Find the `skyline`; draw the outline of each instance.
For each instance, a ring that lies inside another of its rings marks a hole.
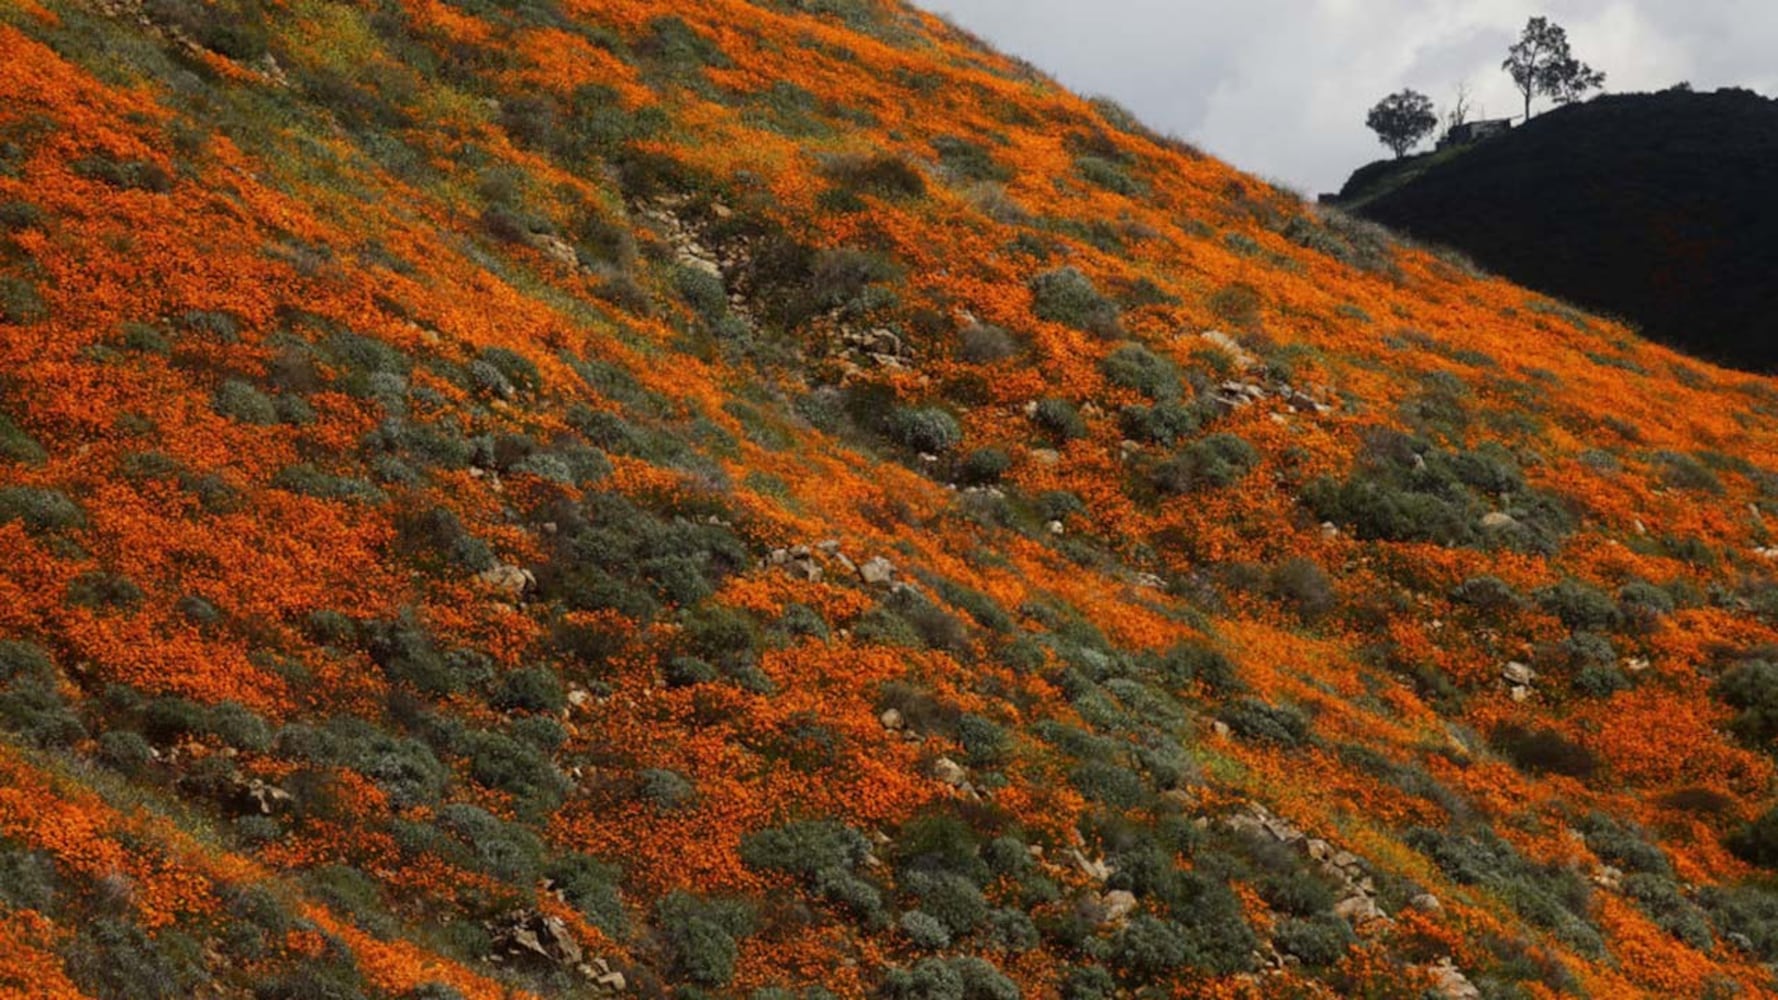
[[[1519,116],[1522,99],[1499,64],[1529,17],[1545,14],[1566,28],[1576,57],[1607,73],[1605,90],[1614,93],[1660,90],[1685,80],[1701,91],[1739,85],[1770,96],[1778,92],[1778,67],[1767,55],[1778,48],[1778,7],[1745,0],[1710,0],[1681,6],[1652,0],[1564,0],[1543,4],[1519,0],[1259,0],[1238,6],[1169,0],[1104,0],[1089,6],[1070,0],[918,0],[923,8],[944,16],[1010,55],[1022,57],[1072,89],[1115,99],[1157,130],[1176,135],[1237,166],[1312,196],[1338,188],[1353,169],[1390,154],[1364,125],[1365,112],[1383,96],[1408,87],[1425,92],[1444,114],[1460,82],[1470,85],[1472,118]]]

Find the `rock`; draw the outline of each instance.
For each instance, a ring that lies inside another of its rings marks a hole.
[[[932,776],[946,785],[960,788],[967,784],[967,772],[961,765],[947,757],[942,757],[935,761],[932,767]]]
[[[1211,726],[1213,732],[1216,736],[1225,738],[1231,736],[1232,730],[1228,724],[1219,719],[1212,721]]]
[[[1510,515],[1503,512],[1495,511],[1484,515],[1480,521],[1480,526],[1485,530],[1492,531],[1509,529],[1517,526],[1519,522]]]
[[[1609,865],[1601,865],[1590,874],[1590,881],[1596,886],[1611,891],[1617,891],[1621,886],[1625,874],[1619,869]]]
[[[1334,849],[1327,841],[1317,838],[1309,838],[1304,845],[1306,854],[1312,859],[1318,861],[1326,861],[1330,859]]]
[[[575,248],[565,240],[549,234],[532,234],[530,242],[532,246],[557,263],[570,268],[579,268],[579,258]]]
[[[882,725],[886,729],[898,731],[905,727],[905,721],[902,714],[896,708],[888,708],[883,711],[879,718]]]
[[[1427,969],[1434,981],[1434,991],[1444,1000],[1480,1000],[1482,993],[1456,966],[1451,958],[1447,956]]]
[[[281,814],[289,809],[295,802],[295,797],[278,787],[256,778],[241,782],[237,777],[234,786],[234,806],[240,813],[267,815]]]
[[[513,564],[499,563],[477,574],[477,579],[493,588],[502,594],[515,599],[523,595],[526,591],[535,587],[536,583],[534,575],[529,571]]]
[[[1049,533],[1054,536],[1060,536],[1065,534],[1065,527],[1062,521],[1056,520],[1052,520],[1047,523],[1046,528]]]
[[[1165,585],[1165,580],[1159,576],[1152,573],[1142,572],[1135,575],[1135,583],[1138,587],[1156,590],[1163,589]]]
[[[1502,679],[1513,685],[1530,686],[1535,679],[1536,675],[1534,670],[1526,664],[1514,660],[1503,665],[1501,672]]]
[[[1070,859],[1080,871],[1090,879],[1096,882],[1103,882],[1109,879],[1114,872],[1111,866],[1102,860],[1090,859],[1077,848],[1069,848],[1069,855]]]
[[[1133,893],[1123,890],[1113,890],[1100,897],[1099,901],[1101,916],[1100,925],[1122,925],[1137,908],[1137,900]]]
[[[1031,449],[1029,454],[1032,460],[1040,465],[1053,466],[1059,464],[1061,460],[1061,454],[1054,449],[1042,448]]]
[[[1257,366],[1259,360],[1244,348],[1230,335],[1218,330],[1208,330],[1200,334],[1201,338],[1226,355],[1237,367],[1245,369]]]
[[[1623,669],[1631,673],[1639,673],[1648,670],[1651,665],[1651,661],[1645,657],[1628,657],[1623,662]]]
[[[1437,913],[1443,910],[1442,904],[1437,897],[1429,893],[1421,893],[1409,899],[1409,906],[1418,911],[1425,913]]]
[[[1338,526],[1332,522],[1323,522],[1319,525],[1321,537],[1325,540],[1331,540],[1340,537],[1341,532]]]
[[[1372,898],[1361,894],[1355,894],[1342,899],[1334,905],[1332,912],[1337,916],[1346,920],[1356,928],[1379,921],[1388,919]]]
[[[887,585],[893,581],[895,570],[893,564],[883,557],[877,556],[868,560],[859,567],[859,575],[865,583],[875,586]]]
[[[1532,696],[1533,691],[1530,687],[1522,685],[1514,685],[1509,690],[1509,695],[1512,701],[1516,703],[1522,703],[1528,700]]]
[[[533,910],[524,910],[509,914],[490,928],[496,951],[506,957],[568,967],[582,965],[583,950],[562,919]]]

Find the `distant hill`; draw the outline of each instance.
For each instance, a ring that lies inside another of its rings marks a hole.
[[[1682,91],[1612,96],[1548,112],[1502,138],[1401,161],[1376,162],[1354,173],[1339,197],[1360,215],[1427,240],[1456,247],[1490,270],[1553,295],[1631,320],[1652,338],[1722,363],[1764,371],[1778,363],[1778,168],[1778,102],[1741,89],[1706,94]]]

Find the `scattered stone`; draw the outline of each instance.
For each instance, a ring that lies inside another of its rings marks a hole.
[[[1122,926],[1137,908],[1137,900],[1133,893],[1123,890],[1113,890],[1098,897],[1099,925]]]
[[[561,918],[531,910],[524,910],[509,914],[490,927],[496,952],[500,957],[565,966],[580,966],[583,961],[583,951]]]
[[[1599,887],[1611,891],[1616,891],[1621,888],[1624,875],[1623,871],[1613,866],[1607,865],[1601,865],[1590,874],[1590,882]]]
[[[893,564],[881,556],[873,557],[862,564],[858,571],[860,576],[865,583],[875,586],[887,585],[893,581],[895,570]]]
[[[1065,527],[1062,521],[1056,520],[1052,520],[1047,523],[1046,528],[1049,533],[1054,536],[1060,536],[1065,534]]]
[[[1480,1000],[1482,993],[1456,966],[1452,959],[1447,956],[1428,968],[1434,980],[1434,991],[1444,1000]]]
[[[1205,340],[1213,347],[1225,354],[1238,368],[1245,369],[1256,367],[1259,363],[1257,358],[1240,345],[1233,337],[1224,332],[1216,330],[1208,330],[1200,334],[1201,339]]]
[[[1039,448],[1030,450],[1030,458],[1039,465],[1053,466],[1059,464],[1061,460],[1061,456],[1059,452],[1053,449],[1043,448]]]
[[[1089,858],[1077,848],[1069,848],[1069,858],[1080,872],[1093,881],[1102,883],[1109,879],[1114,872],[1113,868],[1103,860]]]
[[[1496,511],[1485,514],[1480,521],[1480,525],[1484,530],[1493,531],[1509,529],[1518,526],[1519,522],[1509,514],[1503,512]]]
[[[941,757],[932,765],[932,774],[934,778],[949,786],[961,788],[967,784],[967,772],[961,765],[947,757]]]
[[[1530,686],[1536,678],[1536,672],[1528,665],[1517,661],[1512,661],[1505,664],[1502,668],[1501,677],[1511,685]]]
[[[1429,893],[1420,893],[1409,900],[1409,907],[1424,913],[1437,913],[1443,910],[1441,901],[1435,896]]]
[[[1645,657],[1628,657],[1623,662],[1623,668],[1630,673],[1639,673],[1648,670],[1651,666],[1651,661]]]
[[[883,727],[893,731],[899,731],[905,727],[905,721],[902,714],[896,708],[889,708],[884,710],[879,718]]]
[[[502,594],[515,599],[536,586],[535,577],[530,571],[513,564],[499,563],[477,574],[478,580],[490,586]]]

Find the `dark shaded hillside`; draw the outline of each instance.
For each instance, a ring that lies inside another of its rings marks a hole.
[[[1359,214],[1427,240],[1458,247],[1486,267],[1521,283],[1633,321],[1651,337],[1712,360],[1762,371],[1778,365],[1778,190],[1778,102],[1739,89],[1705,94],[1682,92],[1611,96],[1544,114],[1511,134],[1456,155],[1435,154],[1402,164],[1374,164],[1355,173],[1340,196]]]

